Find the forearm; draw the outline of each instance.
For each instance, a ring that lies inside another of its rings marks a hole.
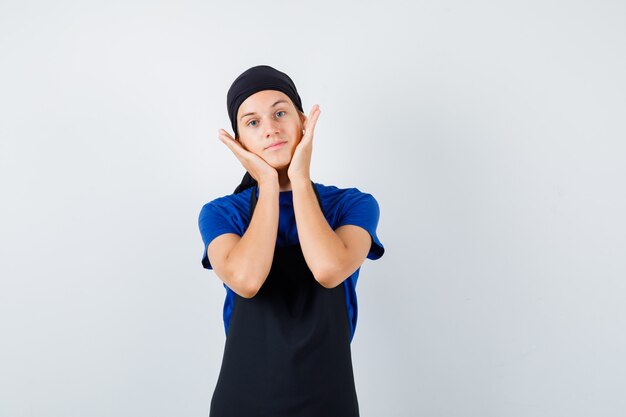
[[[333,272],[337,270],[346,255],[347,249],[342,241],[332,229],[328,223],[318,203],[313,186],[310,180],[292,180],[293,202],[297,228],[300,244],[307,264],[318,282],[325,286]]]
[[[236,263],[236,275],[241,282],[246,282],[245,286],[252,289],[254,293],[260,289],[269,274],[273,260],[277,236],[279,213],[279,183],[267,182],[259,185],[259,197],[249,226],[239,242],[228,255],[229,260]]]

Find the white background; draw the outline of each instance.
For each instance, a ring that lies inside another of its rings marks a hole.
[[[363,263],[358,284],[359,321],[351,347],[361,416],[621,416],[625,408],[626,294],[626,126],[626,5],[619,1],[463,1],[305,2],[5,1],[0,2],[0,254],[0,413],[1,417],[206,416],[225,347],[222,312],[225,290],[217,276],[200,265],[203,247],[196,220],[203,203],[234,191],[245,171],[227,147],[216,138],[219,127],[232,131],[226,109],[226,91],[236,76],[253,65],[268,64],[292,76],[308,113],[316,102],[321,108],[314,139],[312,180],[325,184],[356,188],[374,195],[382,209],[377,233],[387,252],[381,259]]]

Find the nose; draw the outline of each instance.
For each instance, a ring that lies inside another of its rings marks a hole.
[[[275,120],[271,119],[266,123],[266,131],[265,133],[266,137],[270,137],[273,134],[275,134],[279,133],[278,124]]]

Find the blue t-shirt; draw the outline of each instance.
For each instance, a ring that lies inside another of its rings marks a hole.
[[[366,257],[372,260],[380,259],[384,252],[384,248],[376,234],[380,211],[376,199],[370,194],[362,192],[356,188],[347,188],[343,189],[314,182],[319,195],[325,218],[333,230],[348,224],[360,226],[369,232],[373,242]],[[239,193],[219,197],[205,204],[200,211],[198,222],[204,246],[202,265],[207,269],[212,269],[207,254],[207,246],[216,237],[225,233],[233,233],[243,236],[250,222],[250,196],[254,187],[250,187]],[[292,190],[279,192],[279,221],[276,246],[290,245],[299,243],[294,209]],[[355,289],[360,269],[360,267],[343,282],[345,292],[347,309],[350,321],[350,341],[352,341],[357,323],[358,309]],[[223,282],[226,292],[226,297],[223,309],[223,317],[226,335],[228,332],[229,323],[232,312],[235,293]],[[258,198],[259,189],[256,193]]]

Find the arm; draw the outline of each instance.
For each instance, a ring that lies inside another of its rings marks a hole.
[[[278,182],[269,181],[259,184],[259,198],[249,225],[245,233],[227,254],[223,262],[224,266],[218,269],[222,271],[222,280],[239,295],[246,298],[251,298],[258,292],[268,275],[272,264],[277,235],[279,212],[279,187]],[[217,274],[218,265],[214,265]]]
[[[359,226],[351,225],[344,225],[333,231],[324,216],[320,208],[310,180],[292,180],[293,199],[294,209],[298,234],[304,257],[316,280],[326,288],[333,288],[340,284],[355,271],[363,262],[369,250],[372,240],[368,232]]]

